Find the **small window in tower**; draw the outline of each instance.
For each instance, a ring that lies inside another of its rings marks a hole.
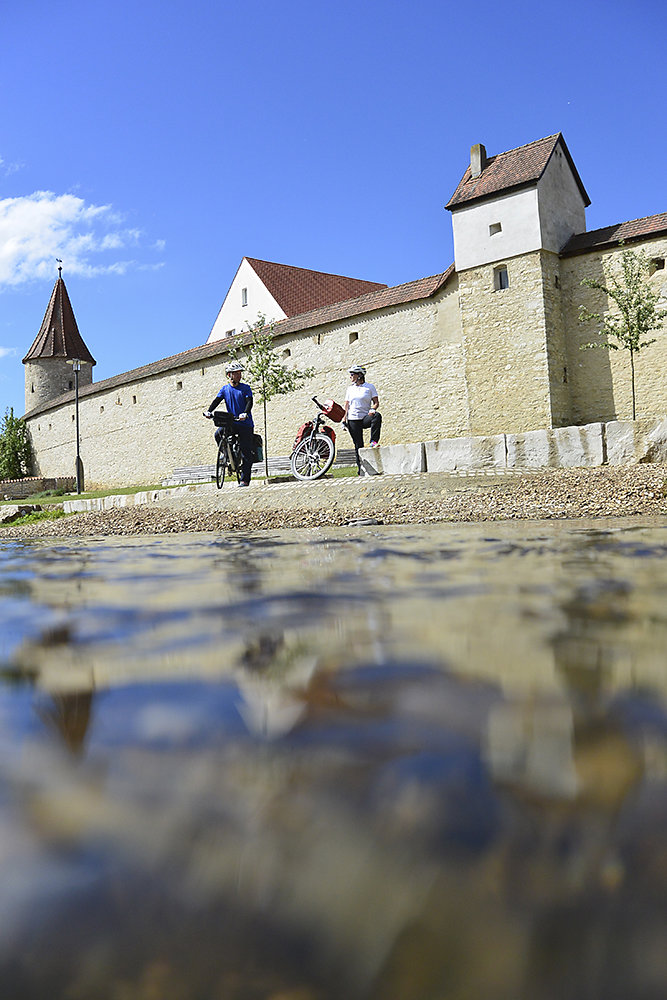
[[[291,349],[287,348],[283,350],[282,355],[285,359],[291,357]]]
[[[72,422],[76,421],[75,420],[75,416],[76,415],[72,414]]]
[[[557,275],[555,275],[554,282],[556,288],[558,288],[560,287],[560,283],[559,276]]]
[[[489,228],[489,235],[492,236],[501,232],[502,231],[502,227],[501,223],[497,222],[490,225]]]
[[[100,405],[100,413],[103,413],[104,411],[104,405]]]
[[[31,384],[31,393],[34,393],[35,391],[34,384]]]
[[[225,336],[228,337],[234,336],[235,332],[235,328],[234,328],[227,331],[226,330]]]
[[[355,342],[359,340],[359,333],[357,332],[353,332],[349,334],[349,343],[350,345]]]
[[[135,404],[137,403],[137,397],[138,396],[134,395],[132,397],[132,403]]]
[[[244,307],[248,305],[248,291],[247,287],[243,287],[241,291],[241,303]]]
[[[665,258],[654,258],[650,261],[649,268],[649,275],[651,276],[658,270],[663,270],[665,267]]]
[[[494,268],[494,290],[501,290],[509,288],[509,279],[507,267],[505,265]]]
[[[177,391],[182,390],[183,386],[183,385],[182,381],[177,381],[176,384],[176,389]]]
[[[71,380],[69,380],[68,385],[69,390],[73,389],[73,381]]]

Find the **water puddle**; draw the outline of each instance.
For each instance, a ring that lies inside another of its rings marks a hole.
[[[541,1000],[661,1000],[667,989],[667,560],[667,523],[629,521],[354,527],[269,533],[0,543],[0,983],[7,998],[63,1000]]]

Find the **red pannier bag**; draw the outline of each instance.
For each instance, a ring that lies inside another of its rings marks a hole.
[[[303,438],[309,435],[313,428],[313,421],[306,421],[298,430],[297,435],[293,444],[292,453],[303,439]],[[324,424],[321,425],[319,433],[325,434],[331,438],[333,444],[335,445],[336,437],[335,431],[329,426]]]
[[[321,407],[323,413],[330,419],[335,422],[339,422],[342,421],[345,412],[343,407],[332,399],[324,401]]]
[[[308,421],[302,424],[298,430],[297,435],[294,441],[292,451],[294,451],[298,445],[306,435],[310,434],[313,428],[313,421]]]

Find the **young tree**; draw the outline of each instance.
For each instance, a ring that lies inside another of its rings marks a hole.
[[[0,426],[0,479],[15,479],[22,478],[30,474],[33,460],[31,444],[26,423],[14,415],[12,407],[5,411],[5,415]]]
[[[626,249],[621,254],[621,275],[610,274],[605,284],[591,279],[584,279],[581,284],[605,293],[614,305],[606,314],[592,312],[580,305],[579,318],[581,322],[594,322],[599,325],[597,336],[607,338],[604,342],[592,342],[581,345],[580,350],[601,348],[614,351],[622,349],[629,351],[630,359],[632,398],[632,419],[636,420],[635,356],[642,349],[654,343],[657,338],[645,339],[650,332],[657,332],[662,326],[667,310],[658,308],[659,294],[648,282],[650,275],[650,263],[645,254]]]
[[[281,362],[273,347],[273,323],[267,323],[265,316],[260,313],[257,320],[250,328],[251,341],[244,349],[245,359],[245,368],[263,406],[264,430],[264,449],[265,471],[268,479],[268,452],[267,403],[276,396],[293,392],[308,378],[314,374],[315,368],[301,370],[297,368],[288,368]],[[237,360],[237,353],[231,350],[230,356]]]

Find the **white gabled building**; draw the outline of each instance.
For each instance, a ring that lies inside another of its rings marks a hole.
[[[211,343],[250,331],[261,313],[270,323],[278,321],[387,287],[383,284],[251,258],[244,257],[229,288],[207,341]]]

